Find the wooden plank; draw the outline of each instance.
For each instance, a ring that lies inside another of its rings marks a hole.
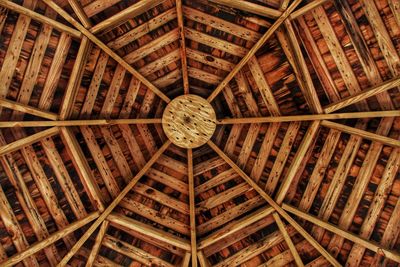
[[[322,122],[321,120],[321,126],[322,126],[348,133],[349,134],[353,134],[359,136],[363,138],[382,143],[383,144],[391,146],[398,147],[400,146],[400,141],[398,140],[377,134],[362,130],[348,126],[345,125],[323,120]]]
[[[185,38],[184,25],[182,7],[182,0],[176,0],[177,18],[180,37],[179,39],[180,43],[181,64],[183,81],[184,93],[185,94],[189,94],[189,85],[188,72],[188,68],[186,52],[186,47]]]
[[[120,111],[119,118],[124,119],[125,119],[129,118],[133,108],[137,96],[141,85],[140,81],[133,77],[132,77],[128,88],[128,92],[127,93]]]
[[[190,251],[191,249],[190,243],[186,240],[182,238],[178,237],[154,227],[145,224],[117,213],[111,213],[107,218],[107,220],[114,224],[117,224],[128,228],[132,230],[141,232],[146,235],[150,236],[162,242],[170,244],[187,251]]]
[[[239,105],[238,106],[237,100],[231,88],[232,87],[226,86],[224,90],[223,89],[223,94],[226,102],[231,112],[234,117],[238,118],[242,117],[242,116]]]
[[[374,252],[382,251],[385,255],[387,257],[397,262],[400,262],[400,255],[398,252],[387,249],[373,242],[367,240],[349,232],[341,229],[334,225],[330,223],[323,221],[316,217],[300,211],[295,208],[283,203],[282,207],[287,211],[293,214],[313,223],[325,229],[341,236],[370,250]]]
[[[351,119],[373,118],[380,117],[396,117],[400,116],[400,111],[395,110],[391,111],[367,112],[353,112],[345,113],[323,114],[301,115],[286,116],[272,117],[259,117],[237,118],[231,118],[221,119],[216,122],[219,124],[236,124],[259,123],[267,123],[290,122],[303,121],[326,120]]]
[[[240,168],[244,169],[248,161],[253,150],[254,145],[257,139],[261,126],[261,124],[251,124],[248,131],[245,139],[242,145],[242,149],[241,149],[237,160],[237,164]]]
[[[295,0],[282,14],[275,22],[260,39],[247,53],[229,74],[225,78],[221,83],[211,94],[207,99],[210,103],[231,80],[241,69],[255,54],[273,34],[275,30],[279,28],[284,21],[297,6],[301,1],[299,0]]]
[[[200,249],[197,253],[199,261],[199,265],[202,267],[209,267],[211,266],[207,259],[201,250]]]
[[[68,118],[72,115],[75,98],[79,88],[85,67],[92,45],[87,37],[83,37],[76,57],[72,71],[70,75],[69,80],[64,96],[62,104],[60,108],[60,119],[64,120]]]
[[[27,249],[22,252],[11,257],[5,261],[1,262],[2,266],[10,267],[41,250],[73,232],[99,217],[99,212],[93,212],[83,219],[70,224],[63,229],[56,232],[52,234],[47,238],[34,244]]]
[[[187,54],[188,58],[195,60],[202,63],[213,67],[219,69],[226,71],[230,71],[234,68],[234,64],[228,61],[221,58],[216,57],[210,54],[200,51],[187,48]]]
[[[103,221],[103,222],[96,237],[95,242],[89,255],[87,259],[87,261],[85,267],[89,267],[93,266],[93,264],[97,256],[103,241],[103,239],[107,231],[109,224],[109,222],[107,221]]]
[[[116,68],[112,78],[111,83],[107,91],[106,97],[105,97],[102,108],[100,112],[100,117],[105,118],[110,118],[112,114],[115,103],[119,94],[120,89],[124,79],[126,71],[123,66],[118,64]]]
[[[293,20],[300,17],[321,5],[331,0],[315,0],[298,9],[292,13],[289,17],[290,20]]]
[[[295,261],[297,266],[301,267],[304,266],[304,265],[293,242],[290,237],[288,231],[286,230],[286,226],[281,219],[279,215],[275,212],[272,214],[279,229],[283,236],[285,241],[288,246],[293,257]]]
[[[183,258],[181,263],[180,266],[183,267],[188,267],[191,259],[191,253],[187,252]],[[197,256],[196,259],[197,261]]]
[[[175,28],[177,29],[172,30],[161,36],[153,40],[146,44],[141,46],[137,49],[129,53],[122,58],[128,63],[131,64],[139,60],[160,49],[174,42],[179,39],[179,28]]]
[[[159,58],[144,66],[138,70],[143,76],[148,76],[156,72],[157,71],[161,70],[171,64],[175,62],[181,58],[180,51],[181,50],[177,49],[173,51],[164,56]]]
[[[79,0],[68,0],[68,2],[71,7],[82,24],[85,28],[89,28],[92,27],[92,24],[90,20],[83,9],[83,8],[79,2],[77,1]]]
[[[252,42],[256,42],[260,39],[262,35],[255,31],[228,21],[212,15],[208,14],[196,9],[187,6],[183,6],[183,11],[185,18],[210,26],[214,28],[228,33],[234,35],[238,37]]]
[[[398,25],[400,25],[400,1],[398,0],[388,0],[389,6],[391,10]]]
[[[280,116],[281,114],[280,110],[277,103],[275,99],[272,91],[269,85],[266,80],[265,76],[262,70],[256,57],[254,56],[252,57],[251,57],[248,63],[249,68],[253,76],[254,80],[255,81],[259,91],[269,111],[272,116]]]
[[[117,38],[107,43],[107,46],[114,50],[120,49],[121,48],[136,40],[154,30],[160,27],[173,20],[177,17],[177,12],[175,8],[172,8],[167,11],[159,15],[140,25],[129,31]]]
[[[182,78],[182,72],[180,68],[177,69],[158,79],[153,81],[153,84],[156,86],[161,88],[166,87],[176,82],[180,79]]]
[[[193,163],[193,154],[192,149],[188,149],[187,153],[188,163],[188,176],[189,198],[190,220],[190,225],[191,247],[191,257],[192,267],[196,267],[197,265],[197,251],[198,247],[196,241],[197,243],[196,230],[196,220],[195,197],[195,191]]]
[[[246,1],[241,0],[233,2],[228,0],[210,0],[210,1],[218,4],[225,5],[229,7],[239,9],[248,12],[267,17],[272,18],[278,18],[282,13],[281,11],[271,8],[260,5]]]
[[[260,116],[260,112],[257,103],[254,98],[253,94],[247,79],[242,71],[239,71],[235,77],[236,82],[238,87],[238,91],[242,94],[242,96],[244,99],[249,112],[251,116]]]
[[[23,15],[31,18],[42,23],[50,25],[56,29],[67,33],[76,38],[81,38],[82,34],[77,30],[55,20],[48,17],[32,11],[33,7],[23,6],[16,4],[11,1],[0,1],[0,6],[1,6],[19,13]]]
[[[58,119],[58,115],[54,113],[46,111],[21,103],[5,99],[0,99],[0,106],[17,111],[30,114],[36,116],[47,119],[52,120],[56,120]]]
[[[23,138],[8,144],[0,146],[0,156],[4,155],[11,152],[18,150],[26,146],[28,146],[45,138],[48,137],[55,135],[59,133],[59,129],[58,127],[54,127],[49,129],[48,129]]]
[[[360,101],[387,91],[388,90],[400,85],[400,78],[396,78],[389,80],[365,90],[361,91],[358,93],[349,96],[344,98],[337,102],[328,105],[324,107],[324,112],[327,113],[331,113],[335,111],[356,103]]]
[[[202,70],[192,67],[188,67],[188,75],[192,78],[202,81],[209,84],[217,84],[222,81],[222,78],[218,76]]]
[[[2,32],[8,15],[8,10],[10,10],[4,7],[0,7],[0,32]]]
[[[125,67],[127,71],[131,73],[134,76],[141,82],[160,97],[163,100],[168,103],[171,100],[167,96],[156,87],[139,73],[127,62],[123,59],[115,52],[106,45],[95,36],[72,17],[64,10],[54,2],[51,0],[44,0],[44,2],[60,14],[64,19],[70,23],[80,31],[94,43],[98,46],[120,64]]]
[[[53,127],[57,126],[57,127],[80,126],[109,126],[114,125],[141,124],[145,125],[146,124],[162,124],[161,118],[149,119],[146,118],[142,119],[104,119],[82,120],[68,120],[46,121],[0,121],[0,128],[19,127]]]
[[[64,142],[66,148],[77,171],[83,185],[94,207],[96,207],[99,211],[103,211],[105,209],[104,204],[105,202],[101,193],[98,185],[94,178],[90,168],[82,151],[74,135],[68,128],[62,127],[61,130],[61,136]]]
[[[334,257],[327,252],[313,237],[292,218],[288,214],[287,212],[282,209],[280,205],[276,202],[256,183],[242,170],[221,150],[211,141],[208,141],[207,144],[235,170],[244,180],[258,192],[261,197],[265,199],[266,202],[270,205],[286,220],[309,242],[316,248],[316,250],[326,257],[332,265],[337,266],[341,266]]]
[[[84,6],[84,11],[87,15],[89,18],[107,9],[121,1],[122,0],[96,0]]]
[[[164,2],[166,0],[153,0],[149,1],[140,1],[120,11],[114,15],[100,22],[89,30],[94,34],[108,30],[123,23],[130,18],[135,17],[141,14],[146,12],[150,9]]]
[[[214,232],[198,243],[198,249],[202,249],[211,245],[219,241],[224,239],[224,238],[233,234],[254,223],[271,214],[275,210],[270,207],[265,207],[242,218],[238,220],[234,221],[220,229]]]
[[[79,249],[91,235],[96,229],[106,218],[118,204],[126,195],[133,187],[138,181],[147,171],[159,157],[169,146],[172,143],[168,140],[152,157],[140,171],[133,177],[129,183],[120,193],[108,206],[101,214],[99,218],[95,221],[85,233],[64,257],[58,265],[60,267],[65,266],[71,258]]]

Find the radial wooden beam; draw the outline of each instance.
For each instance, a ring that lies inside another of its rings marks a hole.
[[[284,238],[297,265],[297,266],[301,267],[304,266],[304,265],[299,255],[297,250],[290,237],[286,229],[286,227],[285,225],[278,214],[275,212],[274,211],[273,216],[278,227]]]
[[[236,164],[216,145],[212,141],[208,141],[207,144],[222,158],[257,192],[261,197],[265,199],[268,204],[270,205],[286,220],[309,242],[334,266],[341,266],[334,257],[327,252],[306,230],[302,227],[276,202],[255,182],[240,168]]]
[[[295,0],[280,16],[261,38],[248,52],[234,68],[217,87],[211,94],[207,99],[210,102],[219,94],[232,79],[241,69],[255,54],[273,34],[282,24],[299,4],[300,4],[301,0]],[[231,4],[233,1],[227,1]]]
[[[6,8],[27,16],[42,23],[44,23],[50,25],[56,29],[67,33],[76,38],[80,38],[82,37],[82,33],[77,30],[67,26],[64,24],[40,14],[33,11],[20,5],[16,4],[11,1],[7,0],[0,0],[0,6],[2,6]]]
[[[90,21],[83,8],[78,0],[68,0],[68,2],[71,7],[74,11],[80,21],[85,28],[88,28],[92,27],[92,23]]]
[[[335,111],[356,103],[360,101],[381,93],[400,85],[400,77],[398,77],[384,82],[383,83],[368,89],[342,99],[339,101],[335,103],[333,103],[324,107],[324,112],[327,113],[331,113]]]
[[[400,255],[398,252],[390,250],[384,247],[383,247],[376,243],[365,239],[358,236],[348,231],[343,230],[332,224],[321,220],[318,218],[307,213],[301,211],[287,204],[282,204],[282,208],[291,213],[312,223],[343,237],[368,249],[375,252],[383,252],[386,257],[400,263]]]
[[[34,107],[6,99],[0,99],[0,106],[17,111],[30,114],[36,116],[47,119],[52,120],[57,120],[59,116],[57,114],[39,109]]]
[[[141,119],[121,119],[109,120],[105,119],[83,120],[71,120],[59,121],[61,120],[53,121],[0,121],[0,128],[19,127],[48,127],[57,126],[61,127],[74,126],[91,126],[95,125],[102,126],[121,125],[126,124],[161,124],[161,118],[149,119],[145,118]]]
[[[259,15],[271,18],[277,18],[283,13],[278,10],[260,5],[247,1],[241,0],[232,1],[230,0],[210,0],[210,1],[218,4],[225,5],[231,8],[235,8],[241,10]]]
[[[187,151],[188,163],[188,177],[189,195],[190,217],[190,221],[191,243],[191,251],[192,267],[196,267],[197,265],[197,254],[196,233],[196,221],[195,200],[194,182],[193,167],[193,153],[192,149],[188,149]]]
[[[400,140],[398,140],[370,132],[341,124],[332,122],[330,121],[323,120],[322,122],[321,120],[321,126],[327,127],[333,129],[334,129],[350,134],[359,136],[363,138],[382,143],[386,145],[397,147],[400,147]]]
[[[291,122],[300,121],[328,120],[353,119],[369,118],[382,117],[396,117],[400,116],[400,111],[396,110],[391,111],[385,111],[363,112],[344,113],[324,114],[300,115],[287,116],[269,117],[259,117],[237,118],[229,118],[221,119],[216,122],[219,124],[241,124],[264,123]]]
[[[93,264],[96,258],[101,247],[102,242],[105,234],[106,234],[109,225],[109,221],[103,221],[103,222],[96,237],[95,242],[89,255],[87,259],[87,261],[85,267],[89,267],[93,266]]]
[[[11,257],[5,261],[0,263],[0,265],[6,267],[13,266],[19,262],[45,248],[51,244],[66,236],[87,224],[95,219],[99,217],[100,213],[98,212],[93,212],[86,217],[69,225],[63,229],[56,232],[52,234],[47,238],[41,241],[36,243],[31,246],[26,250]]]
[[[168,140],[151,158],[141,170],[133,177],[129,183],[120,193],[108,206],[102,213],[99,217],[90,227],[65,256],[62,260],[57,266],[61,267],[65,266],[71,258],[81,247],[92,234],[96,229],[107,217],[119,203],[135,185],[139,180],[150,168],[157,160],[169,146],[172,143]]]
[[[126,69],[141,82],[167,103],[171,100],[167,96],[149,81],[137,71],[128,63],[99,39],[92,33],[84,27],[71,16],[64,10],[54,2],[51,0],[42,0],[59,14],[67,21],[70,23],[85,35],[89,39],[98,46]]]
[[[186,51],[185,35],[184,30],[183,12],[182,9],[182,0],[176,0],[176,4],[177,16],[178,24],[180,35],[180,44],[181,64],[183,81],[184,89],[184,94],[188,94],[189,92],[189,88],[188,69]]]
[[[48,129],[34,134],[18,140],[0,147],[0,156],[4,155],[11,152],[15,151],[39,141],[42,139],[52,136],[53,136],[59,133],[59,129],[58,127],[55,127]]]
[[[89,30],[94,34],[104,31],[123,23],[130,18],[133,18],[164,2],[166,0],[149,0],[145,1],[140,1],[126,8],[112,16],[102,21]]]

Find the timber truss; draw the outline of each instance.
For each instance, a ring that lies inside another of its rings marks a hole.
[[[146,265],[173,266],[226,266],[289,265],[308,266],[360,264],[365,256],[370,263],[400,263],[400,253],[394,249],[400,229],[400,199],[389,193],[397,178],[398,187],[400,158],[398,88],[400,84],[398,54],[373,0],[363,0],[361,5],[371,24],[379,30],[377,45],[386,54],[382,55],[391,75],[383,80],[347,1],[316,0],[308,2],[282,0],[278,9],[245,1],[209,0],[205,4],[225,12],[257,15],[246,19],[264,31],[253,30],[207,13],[181,1],[142,0],[118,11],[94,25],[91,17],[120,1],[94,1],[84,6],[77,0],[64,1],[43,0],[37,2],[25,0],[22,5],[6,0],[1,0],[0,30],[6,29],[10,13],[18,14],[0,70],[0,107],[11,116],[1,122],[0,157],[3,171],[16,191],[14,200],[19,202],[19,214],[5,191],[0,187],[1,227],[11,235],[11,244],[0,246],[1,267],[19,264],[39,266],[41,259],[51,265],[64,266],[82,261],[88,266],[124,265],[131,261]],[[182,94],[203,94],[220,115],[221,106],[229,109],[231,116],[218,118],[216,131],[212,139],[202,148],[183,150],[171,144],[162,132],[160,115],[171,98],[179,94],[167,86],[182,84]],[[278,43],[292,73],[309,113],[284,112],[273,78],[266,76],[260,52],[273,37]],[[360,85],[323,6],[334,6],[345,18],[344,28],[354,45],[355,55],[359,57],[370,86]],[[31,20],[40,25],[17,97],[9,93],[13,77]],[[342,78],[342,86],[336,83],[306,21],[307,16],[312,17],[333,58],[333,62]],[[41,95],[36,102],[31,99],[46,49],[56,39],[56,43]],[[108,39],[104,36],[134,17],[158,9],[157,15]],[[158,28],[172,21],[178,26],[153,40],[148,40],[133,49],[120,50]],[[246,40],[246,46],[231,41],[221,40],[193,26],[195,22]],[[376,190],[369,194],[369,202],[365,203],[364,194],[380,157],[384,157]],[[238,59],[233,62],[218,56],[187,45],[189,40],[231,54]],[[349,175],[356,176],[338,217],[334,210]],[[379,243],[371,238],[382,216],[388,217]],[[58,85],[65,85],[58,112],[51,112]],[[361,202],[368,206],[358,228],[351,228]],[[321,105],[321,93],[313,80],[314,75],[319,77],[330,104]],[[351,164],[362,147],[364,163],[355,171]],[[178,67],[160,78],[153,74],[172,64]],[[179,47],[158,55],[154,52],[176,41]],[[368,106],[370,98],[376,98],[381,111],[371,111]],[[210,73],[196,66],[201,63],[219,71]],[[379,120],[375,134],[368,125],[369,120]],[[398,0],[389,0],[390,7],[396,8],[393,14],[399,11]],[[50,230],[42,209],[48,210],[48,218],[54,221]],[[108,79],[109,87],[100,94],[102,80]],[[73,62],[69,60],[73,44],[77,47]],[[388,200],[394,208],[381,214]],[[63,73],[64,64],[72,66],[69,75]],[[158,56],[144,64],[143,59],[149,55]],[[39,205],[33,191],[39,194],[43,206]],[[339,85],[348,90],[347,95],[338,91]],[[113,76],[107,75],[107,69],[115,69]],[[310,61],[316,70],[310,74]],[[60,204],[60,193],[67,199]],[[210,91],[199,88],[206,83]],[[308,52],[309,58],[303,55],[302,48]],[[21,223],[21,214],[28,219]],[[85,74],[92,73],[88,81]]]

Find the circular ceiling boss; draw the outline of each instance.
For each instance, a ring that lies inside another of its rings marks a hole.
[[[165,133],[172,143],[183,148],[196,148],[206,143],[212,136],[216,127],[216,115],[214,110],[210,103],[201,97],[189,94],[180,96],[172,100],[167,106],[163,114],[162,121],[162,125]]]

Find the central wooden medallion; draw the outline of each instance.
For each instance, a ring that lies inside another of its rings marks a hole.
[[[212,136],[216,127],[216,116],[213,108],[209,102],[199,96],[190,94],[180,96],[172,100],[167,106],[163,114],[162,121],[162,125],[165,133],[172,143],[183,148],[196,148],[206,143]]]

